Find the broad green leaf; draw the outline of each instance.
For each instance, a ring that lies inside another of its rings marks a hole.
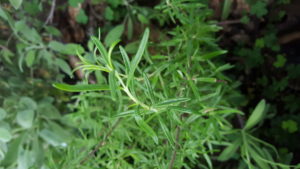
[[[156,104],[155,106],[166,106],[180,103],[189,101],[191,99],[189,98],[173,98],[175,99],[171,99],[165,100]]]
[[[120,25],[119,25],[115,27],[109,32],[105,38],[104,42],[107,47],[111,45],[114,42],[118,40],[120,40],[122,33],[123,35],[124,29],[124,25],[122,24]]]
[[[244,129],[246,130],[250,129],[256,125],[256,124],[262,120],[264,113],[263,115],[265,108],[266,105],[265,100],[261,100],[254,110],[251,115],[247,121],[245,126]]]
[[[38,105],[37,112],[38,112],[40,116],[42,116],[47,119],[51,119],[51,120],[55,119],[59,120],[61,118],[61,114],[59,112],[56,107],[49,103],[41,103]]]
[[[7,113],[4,109],[0,108],[0,121],[4,119],[6,117]]]
[[[16,9],[18,9],[21,5],[23,0],[9,0],[12,6]]]
[[[32,99],[29,97],[21,97],[19,101],[19,109],[24,110],[36,110],[37,106],[36,102]]]
[[[0,141],[5,142],[7,142],[11,140],[12,139],[12,135],[11,134],[8,130],[9,129],[4,128],[0,128]]]
[[[18,152],[18,157],[17,161],[18,167],[16,168],[21,169],[29,169],[32,158],[32,152],[22,147],[21,146]]]
[[[66,44],[60,43],[62,42],[55,41],[51,41],[48,45],[48,47],[54,51],[59,52],[63,54],[70,55],[76,55],[77,53],[82,54],[84,52],[84,48],[81,45],[72,43]]]
[[[55,51],[63,53],[63,52],[65,49],[65,47],[63,43],[56,41],[50,41],[48,45],[49,48]]]
[[[8,17],[6,13],[2,8],[0,5],[0,18],[1,16],[4,20],[8,20]]]
[[[54,83],[53,86],[58,89],[70,92],[75,92],[92,91],[96,91],[109,90],[109,86],[105,85],[89,84],[83,84],[71,85],[59,83]]]
[[[138,125],[141,129],[142,130],[153,139],[156,144],[158,144],[158,138],[155,132],[139,115],[136,115],[134,116],[136,121]]]
[[[131,80],[134,78],[134,74],[136,69],[137,68],[140,61],[142,57],[146,47],[148,41],[149,35],[149,29],[147,28],[144,33],[143,37],[139,46],[139,48],[135,56],[131,62],[130,66],[130,70],[127,81],[127,85],[130,84],[131,84]]]
[[[65,147],[66,145],[66,143],[64,139],[58,135],[56,134],[57,133],[48,129],[44,129],[40,131],[39,134],[45,141],[51,145],[57,147],[55,146],[60,146]]]
[[[236,153],[237,149],[241,146],[241,139],[237,138],[239,139],[237,139],[230,145],[224,149],[222,153],[218,156],[218,160],[222,161],[226,161],[232,157],[234,157],[232,156]]]
[[[58,59],[55,59],[56,66],[57,64],[61,70],[69,76],[72,77],[73,75],[72,76],[72,71],[68,63],[62,59],[56,58]]]
[[[30,67],[34,64],[36,53],[36,51],[35,50],[31,50],[28,52],[27,53],[25,57],[26,64],[29,68]]]
[[[18,124],[24,128],[27,129],[31,127],[33,123],[34,115],[34,111],[32,110],[22,110],[24,111],[19,111],[17,114],[17,115],[16,119]]]
[[[87,24],[88,20],[88,17],[83,9],[81,8],[79,12],[76,17],[76,21],[81,24]]]

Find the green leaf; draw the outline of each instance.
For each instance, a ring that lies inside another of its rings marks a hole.
[[[18,124],[24,128],[27,129],[32,127],[34,116],[34,111],[32,110],[22,110],[24,111],[19,111],[17,114],[17,115],[16,119]]]
[[[0,121],[4,119],[6,117],[7,113],[4,109],[0,108]]]
[[[104,15],[105,19],[110,20],[108,21],[112,21],[114,18],[114,13],[112,9],[110,8],[112,7],[107,6],[105,9]]]
[[[84,10],[82,9],[80,9],[80,10],[76,17],[76,21],[81,24],[87,24],[88,20],[88,18]]]
[[[12,136],[10,132],[5,128],[0,128],[0,141],[5,142],[9,142],[12,138]]]
[[[72,55],[76,55],[77,53],[81,54],[85,51],[83,47],[82,46],[78,44],[70,43],[66,44],[66,45],[57,41],[51,41],[48,45],[49,48],[55,51],[59,52],[63,54]]]
[[[73,7],[78,7],[79,4],[84,2],[84,0],[68,0],[69,5]]]
[[[287,60],[286,59],[284,56],[279,54],[279,55],[276,56],[276,61],[273,63],[274,67],[279,68],[284,66]]]
[[[21,5],[23,0],[9,0],[12,6],[16,9],[18,9]]]
[[[114,42],[118,40],[120,40],[122,33],[123,35],[124,29],[124,25],[122,24],[120,25],[119,25],[115,27],[109,32],[105,38],[104,42],[106,46],[109,46]]]
[[[257,1],[253,6],[252,4],[251,9],[250,13],[254,15],[255,15],[260,18],[261,17],[262,17],[267,14],[268,10],[267,9],[267,3],[263,1]]]
[[[2,8],[0,5],[0,18],[1,16],[4,20],[8,20],[8,17],[6,13]]]
[[[198,81],[202,82],[215,83],[217,82],[217,79],[215,78],[208,78],[202,77],[204,78],[197,78]]]
[[[33,64],[35,60],[36,52],[35,50],[31,50],[26,54],[25,58],[26,64],[28,67],[31,67]]]
[[[285,120],[287,121],[282,121],[281,125],[282,129],[286,130],[290,133],[294,133],[298,131],[298,125],[296,121],[292,120]]]
[[[53,86],[58,89],[70,92],[75,92],[92,91],[96,91],[109,90],[110,88],[106,85],[90,84],[85,84],[71,85],[58,83],[54,83]]]
[[[112,95],[113,100],[116,100],[118,87],[117,86],[117,82],[115,78],[115,72],[113,71],[109,73],[109,86],[111,93],[111,97]]]
[[[47,119],[51,119],[51,120],[55,119],[59,120],[61,118],[61,114],[59,112],[56,107],[49,103],[40,103],[38,106],[37,111],[40,115]]]
[[[159,122],[163,132],[167,138],[168,141],[173,148],[174,146],[175,141],[171,133],[165,124],[165,123],[161,117],[159,117]]]
[[[45,141],[51,145],[57,147],[55,146],[60,146],[64,147],[66,146],[66,142],[65,142],[64,138],[63,138],[57,134],[55,134],[57,133],[48,129],[44,129],[40,131],[39,134]]]
[[[120,51],[125,65],[125,70],[127,75],[130,71],[130,61],[128,56],[126,52],[123,47],[119,46]]]
[[[59,68],[65,73],[71,77],[73,76],[72,73],[72,71],[68,63],[65,61],[61,59],[57,58],[55,61],[56,65],[58,65]]]
[[[147,28],[144,33],[143,37],[139,46],[139,48],[135,56],[131,62],[130,66],[130,70],[127,81],[127,85],[131,83],[131,81],[134,77],[134,73],[142,57],[146,47],[149,36],[149,29]]]
[[[154,96],[154,92],[150,82],[146,74],[144,73],[143,72],[143,76],[147,91],[147,92],[150,97],[151,102],[154,103],[155,99]]]
[[[29,97],[21,97],[20,101],[19,102],[19,109],[24,110],[36,110],[37,106],[36,102],[32,99]]]
[[[244,129],[245,130],[251,129],[253,127],[259,122],[262,120],[264,113],[263,115],[265,108],[266,105],[265,100],[261,100],[254,110],[251,115],[247,121],[245,126]]]
[[[108,57],[108,53],[104,46],[100,41],[99,39],[93,36],[92,35],[91,39],[93,43],[94,43],[104,59],[105,59],[106,63],[109,64]]]
[[[234,156],[232,155],[234,155],[241,144],[241,139],[236,139],[233,143],[224,149],[222,153],[218,156],[218,160],[222,161],[226,161],[232,157]]]
[[[190,100],[190,98],[173,98],[175,99],[171,99],[165,100],[154,105],[158,107],[159,106],[166,106],[170,105],[177,104],[184,102],[186,102]]]
[[[158,144],[158,138],[156,134],[152,128],[138,115],[136,115],[134,116],[137,123],[141,129],[142,130],[153,139],[156,144]]]
[[[228,52],[225,50],[219,50],[221,51],[217,51],[206,54],[201,56],[202,59],[207,60],[211,59],[217,56],[219,56],[223,54],[226,54]]]

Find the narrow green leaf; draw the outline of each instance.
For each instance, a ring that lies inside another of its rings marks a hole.
[[[108,53],[104,46],[100,41],[99,39],[93,36],[91,38],[92,41],[96,46],[99,51],[106,62],[107,64],[109,63],[108,60]]]
[[[83,84],[71,85],[58,83],[54,83],[53,86],[54,87],[58,89],[70,92],[75,92],[92,91],[96,91],[109,90],[109,87],[106,85],[90,84]]]
[[[154,95],[153,89],[147,76],[144,72],[143,74],[144,80],[146,86],[147,92],[149,95],[151,101],[153,104],[155,100]]]
[[[202,77],[204,78],[197,78],[198,81],[202,82],[215,83],[217,82],[217,79],[215,78],[208,78]]]
[[[139,115],[135,115],[135,119],[137,123],[141,129],[142,130],[153,139],[156,144],[158,144],[158,138],[155,132],[154,131]]]
[[[125,70],[126,68],[125,72],[126,70],[126,74],[129,74],[130,70],[130,61],[128,56],[125,50],[122,46],[119,46],[120,51],[125,65]]]
[[[264,113],[263,115],[265,108],[266,105],[265,100],[261,100],[254,110],[251,115],[247,121],[245,126],[244,129],[246,130],[250,129],[256,125],[256,124],[262,120]]]
[[[187,108],[178,106],[171,106],[167,108],[169,108],[169,109],[184,113],[190,113],[188,114],[195,113],[192,109]]]
[[[221,161],[226,161],[232,157],[234,156],[232,155],[234,155],[241,144],[241,139],[236,139],[232,144],[225,148],[221,154],[219,155],[218,160]]]
[[[17,113],[16,120],[19,125],[26,129],[31,128],[33,123],[34,117],[34,111],[32,110],[22,110],[24,111],[20,111]]]
[[[1,16],[4,20],[8,20],[8,17],[6,13],[2,8],[0,5],[0,18]]]
[[[171,133],[165,124],[165,123],[161,117],[159,117],[159,122],[163,132],[167,138],[168,141],[173,148],[174,146],[175,141]]]
[[[112,95],[113,100],[116,100],[118,87],[117,86],[117,82],[115,78],[115,71],[113,71],[109,73],[109,86],[111,93],[111,97]]]
[[[191,99],[189,98],[173,98],[175,99],[171,99],[165,100],[156,104],[155,106],[166,106],[180,103],[189,101]]]
[[[143,37],[139,46],[139,48],[135,56],[131,62],[130,66],[130,70],[127,81],[127,85],[132,83],[131,82],[131,81],[134,77],[134,73],[142,57],[146,47],[149,36],[149,29],[147,28],[144,33]]]
[[[202,59],[208,60],[220,55],[227,53],[227,51],[223,50],[219,50],[221,51],[217,51],[206,54],[201,56]]]

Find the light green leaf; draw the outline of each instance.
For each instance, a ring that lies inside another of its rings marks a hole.
[[[223,50],[219,50],[221,51],[217,51],[206,54],[201,56],[202,59],[207,60],[211,59],[217,56],[227,53],[227,51]]]
[[[247,121],[245,126],[244,129],[246,130],[250,129],[256,125],[256,124],[262,120],[264,113],[265,107],[266,105],[265,100],[261,100],[254,110],[251,115]]]
[[[173,148],[174,146],[175,141],[171,133],[167,127],[165,123],[161,117],[159,117],[159,122],[163,132],[167,138],[168,140],[168,141]]]
[[[24,128],[27,129],[31,127],[33,123],[34,115],[34,111],[32,110],[22,110],[24,111],[19,111],[17,114],[17,115],[16,119],[18,124]]]
[[[5,142],[7,142],[11,140],[12,138],[12,136],[10,132],[5,128],[0,128],[0,141]]]
[[[110,88],[106,85],[89,84],[83,84],[71,85],[58,83],[54,83],[53,86],[58,89],[70,92],[75,92],[92,91],[96,91],[109,90]]]
[[[120,40],[122,33],[123,35],[124,29],[124,25],[122,24],[120,25],[119,25],[115,27],[109,32],[105,38],[104,42],[106,46],[109,46],[114,42],[118,40]]]
[[[9,0],[12,6],[16,9],[18,9],[21,5],[23,0]]]
[[[4,20],[8,20],[8,17],[6,13],[2,8],[0,5],[0,18],[1,16]]]
[[[128,56],[126,52],[122,46],[119,46],[120,51],[125,65],[126,73],[127,75],[130,71],[130,61]]]
[[[20,101],[19,102],[19,108],[22,110],[36,110],[37,106],[36,102],[32,99],[29,97],[21,97]]]
[[[65,73],[71,77],[73,76],[72,73],[72,71],[68,63],[65,61],[61,59],[57,58],[55,61],[56,65],[58,65],[61,70]]]
[[[197,78],[198,81],[202,82],[215,83],[217,82],[217,79],[215,78],[207,78],[203,77],[201,78]]]
[[[39,134],[41,137],[42,138],[51,145],[54,146],[60,146],[65,147],[66,145],[66,144],[65,140],[54,132],[48,129],[45,129],[41,130]]]
[[[144,80],[146,86],[147,92],[150,97],[151,102],[154,103],[155,100],[154,95],[153,89],[147,76],[144,72],[143,74]]]
[[[130,66],[130,70],[127,81],[127,85],[130,84],[132,79],[133,79],[135,70],[136,70],[145,50],[148,40],[149,36],[149,29],[147,28],[144,33],[142,40],[139,46],[139,48],[135,56],[131,62]]]
[[[113,71],[109,73],[109,85],[111,93],[111,95],[114,101],[115,99],[116,101],[118,87],[117,86],[117,82],[115,78],[115,72]]]
[[[27,53],[25,57],[26,65],[29,67],[31,67],[33,64],[35,60],[36,52],[35,50],[31,50],[28,52]]]
[[[94,43],[101,54],[102,56],[105,60],[107,64],[109,63],[108,60],[108,53],[104,46],[100,41],[99,39],[93,36],[92,35],[91,39],[93,43]]]
[[[155,106],[166,106],[180,103],[189,101],[191,99],[189,98],[173,98],[175,99],[171,99],[165,100],[156,104]]]
[[[76,17],[76,21],[81,24],[87,24],[88,20],[88,18],[84,10],[81,8],[79,12]]]
[[[136,115],[134,116],[137,123],[141,129],[142,130],[153,139],[156,144],[158,144],[158,138],[156,134],[152,128],[138,115]]]
[[[4,109],[0,108],[0,121],[4,119],[6,117],[7,113]]]

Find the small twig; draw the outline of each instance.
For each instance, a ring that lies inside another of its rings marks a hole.
[[[56,0],[53,0],[52,2],[50,11],[48,16],[44,24],[44,26],[48,24],[50,22],[52,22],[53,17],[56,4]]]
[[[181,128],[178,126],[176,128],[176,134],[175,147],[173,151],[172,156],[168,169],[172,169],[176,158],[177,152],[177,150],[179,146],[179,140]]]
[[[244,120],[240,114],[237,114],[238,121],[241,128],[244,128],[245,123]]]
[[[239,20],[224,20],[226,21],[219,22],[218,25],[222,26],[226,25],[235,24],[239,24],[242,22]]]
[[[115,129],[120,123],[122,119],[123,118],[119,118],[115,124],[111,127],[107,134],[102,141],[100,141],[92,151],[80,162],[81,166],[83,164],[93,155],[102,147],[106,144],[106,140],[112,135],[112,133]]]

